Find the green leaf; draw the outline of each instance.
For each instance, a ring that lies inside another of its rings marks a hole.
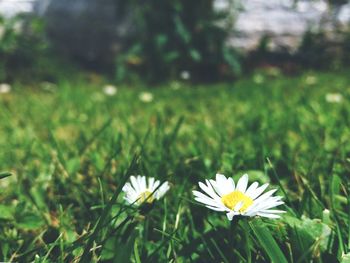
[[[178,58],[179,58],[180,54],[180,53],[176,51],[172,51],[167,53],[166,53],[164,57],[164,61],[167,63],[170,63]]]
[[[288,262],[285,257],[269,230],[264,224],[261,220],[254,220],[256,221],[249,222],[249,224],[260,244],[267,254],[272,262],[279,263],[286,263]]]
[[[175,16],[174,20],[176,31],[180,37],[184,42],[184,43],[189,44],[191,40],[191,35],[189,31],[186,28],[180,17],[181,16]]]
[[[0,175],[0,179],[2,179],[8,177],[12,175],[10,172],[1,172]]]
[[[319,241],[321,250],[324,251],[327,249],[327,244],[328,246],[330,236],[332,231],[328,225],[323,224],[320,220],[316,219],[305,219],[300,226],[300,228],[304,230],[306,232],[311,236],[312,236],[315,241]]]
[[[20,228],[27,230],[32,230],[37,229],[43,226],[45,223],[43,219],[43,218],[36,214],[32,213],[27,213],[25,214],[20,216],[18,220],[17,221],[17,226]]]
[[[80,168],[80,159],[78,158],[72,158],[68,160],[67,161],[67,165],[66,170],[67,168],[68,173],[72,174],[77,172]]]
[[[14,209],[15,208],[3,205],[0,204],[0,219],[3,219],[8,220],[13,219]]]
[[[342,254],[341,261],[339,262],[344,263],[350,263],[350,253],[348,253],[343,255]]]
[[[156,45],[161,48],[167,43],[168,39],[167,35],[163,34],[160,34],[156,36],[155,39]]]
[[[201,61],[202,57],[200,53],[195,49],[190,49],[190,55],[193,60],[197,62]]]
[[[304,254],[306,250],[309,250],[313,245],[317,246],[311,251],[315,251],[319,250],[323,252],[327,250],[329,245],[331,241],[331,235],[332,231],[330,227],[322,222],[321,220],[317,219],[311,219],[303,217],[301,220],[297,218],[288,216],[283,216],[285,222],[292,228],[291,235],[292,246],[298,246],[297,248],[301,254]]]
[[[103,248],[101,256],[102,260],[111,260],[111,262],[130,262],[131,257],[132,259],[132,254],[135,242],[137,235],[136,231],[134,231],[129,237],[127,240],[122,240],[116,236],[109,239],[108,240]]]
[[[225,60],[230,66],[234,73],[239,74],[240,74],[242,70],[241,67],[239,59],[239,56],[231,49],[225,47],[223,50],[223,55]]]
[[[339,196],[341,185],[341,180],[339,176],[335,175],[333,175],[331,181],[331,194],[330,192],[333,207],[336,208],[338,208],[340,204],[339,205],[339,200],[335,197]]]

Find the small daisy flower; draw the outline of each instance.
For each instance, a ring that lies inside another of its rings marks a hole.
[[[118,90],[116,89],[118,88],[112,85],[105,85],[103,88],[103,93],[108,96],[112,96],[116,95]]]
[[[2,94],[9,93],[11,90],[11,86],[9,84],[5,83],[0,83],[0,93],[4,93]]]
[[[189,71],[184,70],[184,72],[183,70],[180,74],[181,79],[185,80],[189,80],[191,76]]]
[[[270,190],[263,194],[264,190],[268,187],[268,183],[261,186],[256,182],[252,183],[248,188],[248,175],[244,174],[238,181],[236,186],[232,178],[227,178],[221,174],[216,174],[216,180],[206,180],[206,184],[199,182],[199,186],[205,193],[197,191],[193,191],[195,198],[195,200],[203,204],[210,209],[222,212],[226,212],[229,220],[238,215],[251,217],[258,216],[270,218],[279,218],[279,214],[286,211],[271,209],[284,203],[281,196],[272,196],[278,189]]]
[[[169,182],[164,182],[160,187],[160,181],[154,179],[156,178],[151,177],[147,180],[145,176],[130,176],[130,184],[129,182],[125,184],[122,190],[124,191],[125,195],[124,199],[125,199],[127,203],[131,204],[140,205],[144,203],[152,204],[156,200],[158,200],[163,197],[165,193],[169,190]]]
[[[305,83],[308,85],[313,85],[317,83],[317,79],[316,77],[312,75],[308,75],[305,80]]]
[[[148,92],[141,92],[139,95],[139,99],[143,102],[148,103],[153,101],[153,97],[154,98],[152,93]]]
[[[338,103],[342,102],[343,98],[342,94],[338,93],[330,93],[326,94],[325,98],[327,102],[332,103]]]

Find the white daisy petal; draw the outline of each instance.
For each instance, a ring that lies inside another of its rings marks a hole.
[[[285,203],[281,201],[278,202],[272,202],[266,203],[268,204],[263,203],[258,206],[255,207],[256,210],[265,210],[281,205]]]
[[[132,187],[130,183],[127,183],[123,186],[122,191],[129,193],[135,193],[135,189]]]
[[[216,193],[220,196],[222,196],[224,193],[222,188],[221,190],[220,184],[219,186],[217,182],[213,180],[209,180],[210,183],[214,189]]]
[[[215,202],[216,201],[200,198],[195,198],[196,201],[205,205],[208,205],[214,207],[220,208],[224,210],[228,210],[225,207]]]
[[[286,211],[282,210],[274,210],[270,209],[268,210],[263,210],[260,212],[265,213],[279,213],[277,214],[282,213],[286,213]]]
[[[146,177],[144,176],[140,176],[140,174],[137,178],[137,179],[139,183],[140,189],[142,189],[144,192],[147,188],[146,181]]]
[[[221,207],[216,207],[208,205],[206,205],[206,207],[212,210],[217,211],[224,212],[222,211],[227,211],[225,208]]]
[[[233,192],[235,189],[235,184],[233,178],[229,177],[231,178],[228,178],[227,182],[230,192]]]
[[[206,199],[211,201],[216,202],[216,201],[207,195],[204,194],[198,191],[194,190],[195,191],[192,191],[195,196],[196,197],[203,198],[201,199]]]
[[[225,207],[221,202],[217,202],[217,201],[205,195],[200,192],[196,191],[193,191],[193,193],[195,196],[195,200],[204,204],[208,204],[208,205],[220,207],[225,208]]]
[[[250,187],[246,190],[245,194],[253,199],[251,195],[253,195],[256,191],[258,187],[259,184],[256,182],[254,182],[254,183],[250,185]]]
[[[278,215],[267,213],[259,213],[261,212],[257,213],[257,215],[263,217],[272,218],[277,219],[275,218],[280,218],[280,215]]]
[[[139,184],[135,176],[130,176],[131,185],[132,185],[136,192],[140,192]]]
[[[232,220],[234,216],[238,215],[240,214],[234,211],[232,211],[226,214],[228,219],[231,221]]]
[[[276,201],[270,197],[271,198],[264,199],[258,202],[257,201],[250,207],[246,210],[246,213],[250,213],[248,214],[254,213],[257,211],[264,210],[280,205],[284,203],[283,201]]]
[[[200,188],[211,197],[215,200],[220,200],[220,198],[215,192],[209,182],[209,181],[206,180],[207,184],[207,185],[204,184],[200,182],[199,185]]]
[[[163,197],[166,192],[170,189],[168,182],[164,182],[158,189],[155,194],[156,194],[156,198],[159,199]]]
[[[250,197],[253,199],[255,199],[263,193],[268,186],[269,184],[267,183],[257,188],[254,192],[255,193],[251,193]]]
[[[153,189],[153,186],[155,179],[152,177],[151,176],[148,180],[148,186],[146,186],[150,189]]]
[[[277,189],[273,189],[265,193],[253,201],[255,201],[257,203],[263,202],[264,201],[270,197],[271,195],[277,191]]]
[[[243,206],[244,204],[244,202],[241,202],[237,203],[238,204],[234,207],[234,211],[238,212]]]
[[[226,175],[221,174],[217,173],[219,174],[216,174],[216,180],[220,185],[221,182],[225,183],[227,179],[225,176]]]
[[[154,192],[157,188],[158,189],[159,184],[160,186],[160,181],[156,180],[153,185],[153,186],[150,190],[152,191],[150,192]]]
[[[237,185],[236,189],[241,192],[244,193],[245,193],[246,189],[247,189],[248,181],[248,175],[246,174],[244,174],[239,180],[237,184]]]
[[[220,189],[221,195],[226,194],[227,194],[233,190],[231,188],[227,181],[229,180],[223,175],[221,174],[216,174],[216,181],[217,185]]]

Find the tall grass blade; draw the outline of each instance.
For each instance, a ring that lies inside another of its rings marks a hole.
[[[98,234],[103,227],[104,223],[108,216],[113,205],[116,201],[118,197],[121,192],[124,185],[127,181],[129,179],[130,173],[133,169],[138,159],[138,155],[136,153],[129,166],[129,167],[125,173],[114,194],[102,212],[101,216],[95,226],[93,232],[88,241],[86,246],[85,247],[82,257],[81,257],[79,262],[83,263],[85,262],[89,262],[91,259],[90,249],[92,248],[93,244],[93,243],[97,238]]]
[[[288,262],[275,240],[268,229],[261,220],[254,220],[256,221],[249,222],[249,224],[260,244],[261,245],[272,262],[277,263],[286,263]]]
[[[1,172],[0,175],[0,179],[2,179],[8,177],[12,175],[10,172]]]
[[[84,145],[79,151],[79,155],[82,155],[96,139],[111,125],[112,121],[112,119],[108,119],[106,123],[99,129],[93,134],[93,135]]]

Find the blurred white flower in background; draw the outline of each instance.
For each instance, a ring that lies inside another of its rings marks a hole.
[[[191,76],[189,71],[184,70],[184,72],[183,70],[180,74],[181,79],[185,80],[189,80]]]
[[[181,88],[181,83],[177,81],[173,81],[170,83],[170,87],[174,90],[177,90]]]
[[[139,99],[143,102],[144,102],[148,103],[153,101],[153,94],[149,92],[141,92],[139,95]]]
[[[317,79],[316,77],[312,75],[308,75],[305,79],[305,83],[308,85],[313,85],[317,83]]]
[[[0,86],[0,93],[5,94],[5,93],[9,93],[11,90],[11,86],[9,84],[5,83],[1,83]]]
[[[254,73],[253,79],[254,83],[258,84],[262,84],[264,81],[265,80],[263,75],[259,73],[255,74]]]
[[[105,85],[103,88],[103,90],[104,94],[108,96],[112,96],[116,95],[117,91],[118,91],[117,87],[116,87],[113,85]]]
[[[340,103],[343,99],[343,98],[342,94],[338,93],[330,93],[326,94],[325,98],[327,102],[332,103]]]

